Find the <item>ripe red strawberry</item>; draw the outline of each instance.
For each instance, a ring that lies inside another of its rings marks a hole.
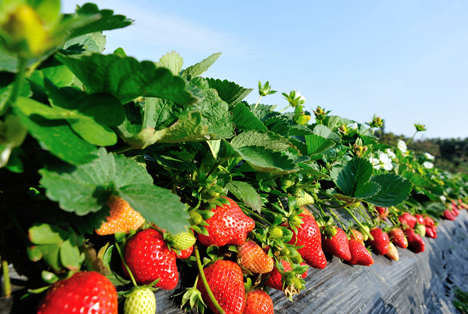
[[[322,244],[320,228],[314,218],[314,216],[304,216],[302,213],[301,216],[303,222],[298,228],[297,226],[297,231],[293,231],[293,236],[289,243],[300,247],[301,246],[298,250],[304,261],[310,266],[314,268],[320,269],[324,269],[327,265],[327,261],[322,249]]]
[[[388,234],[389,235],[391,242],[392,242],[396,245],[404,249],[408,247],[408,242],[404,233],[403,230],[397,227],[393,228],[388,232]]]
[[[214,297],[223,310],[227,313],[242,314],[245,306],[245,291],[242,270],[236,263],[226,260],[217,260],[203,270],[210,288]],[[219,313],[209,297],[202,280],[199,280],[197,284],[197,289],[201,292],[203,300],[214,313]]]
[[[404,212],[403,214],[398,217],[398,219],[402,224],[407,226],[410,228],[414,228],[416,223],[416,218],[411,214],[407,212]]]
[[[265,285],[274,289],[282,291],[283,289],[282,275],[280,271],[278,270],[276,266],[275,266],[273,270],[268,274],[268,279],[265,281]],[[292,269],[291,265],[287,261],[283,260],[279,261],[281,262],[285,272],[291,271]]]
[[[37,314],[46,314],[59,313],[63,314],[82,313],[111,314],[118,314],[118,309],[117,292],[115,286],[103,275],[97,272],[92,271],[88,272],[77,272],[67,279],[58,281],[51,286],[46,294],[39,304],[37,310]]]
[[[364,238],[362,233],[355,229],[351,229],[351,233],[352,232],[350,236],[350,239],[356,240],[364,244]]]
[[[452,211],[455,217],[457,217],[459,214],[459,208],[458,210],[457,206],[453,206],[452,209]]]
[[[243,314],[274,314],[274,306],[271,298],[268,293],[262,290],[258,289],[258,290],[249,291],[246,296],[245,307]]]
[[[370,234],[373,236],[374,240],[368,239],[366,243],[368,243],[375,252],[380,255],[384,255],[387,254],[390,241],[389,238],[388,234],[384,232],[381,228],[376,227],[372,229],[371,228]]]
[[[179,259],[184,259],[190,257],[193,252],[194,248],[193,246],[192,246],[185,250],[180,250],[179,252],[181,253],[176,252],[176,257]]]
[[[137,283],[147,285],[160,278],[159,282],[154,286],[167,290],[171,290],[175,288],[178,282],[179,277],[176,262],[176,253],[168,248],[163,239],[163,235],[155,229],[150,228],[139,232],[132,237],[126,244],[124,254],[124,259],[135,279]],[[128,275],[126,268],[123,267],[124,272]]]
[[[432,226],[434,227],[426,227],[426,237],[433,238],[437,238],[437,226]]]
[[[414,231],[414,230],[410,228],[406,228],[404,231],[408,241],[408,249],[409,249],[415,253],[419,253],[424,251],[425,249],[425,244],[421,236]]]
[[[419,214],[415,214],[414,217],[416,218],[416,222],[419,224],[421,224],[425,225],[425,220],[423,216]]]
[[[348,241],[350,250],[352,257],[349,261],[346,262],[350,264],[350,265],[354,265],[371,266],[374,262],[374,261],[371,254],[362,243],[356,240],[350,240]]]
[[[240,245],[245,242],[248,234],[255,226],[254,220],[243,213],[241,209],[233,200],[226,198],[229,201],[229,205],[218,206],[211,211],[215,214],[205,221],[209,224],[206,228],[210,236],[206,236],[201,234],[197,234],[199,241],[206,246],[215,245],[219,247],[226,245]]]
[[[304,279],[307,277],[308,273],[308,269],[300,276]],[[300,264],[301,266],[305,266],[308,265],[304,262],[301,262]]]
[[[349,249],[348,240],[346,233],[341,229],[335,226],[336,233],[334,236],[330,237],[326,232],[322,233],[322,247],[324,251],[337,257],[346,260],[351,260],[351,253]]]
[[[398,251],[396,247],[393,243],[390,242],[388,251],[386,255],[389,259],[396,261],[400,260],[399,259],[399,255]]]
[[[453,210],[449,209],[447,209],[443,212],[443,216],[442,217],[449,220],[455,220],[456,218],[455,214],[454,214]]]
[[[248,270],[253,273],[259,274],[271,272],[274,266],[274,259],[264,252],[260,246],[255,242],[251,240],[245,242],[245,243],[238,247],[238,264],[242,267]]]
[[[116,196],[111,196],[108,201],[107,204],[110,209],[110,216],[106,217],[107,221],[102,224],[100,228],[95,231],[99,235],[109,235],[114,234],[117,232],[122,232],[129,233],[131,229],[136,230],[146,221],[141,214],[133,209],[128,202],[120,197]]]
[[[375,206],[376,211],[378,212],[379,216],[380,219],[385,220],[387,217],[389,213],[389,211],[388,207],[383,207]]]
[[[426,215],[424,217],[424,223],[426,227],[433,227],[435,224],[434,220],[430,217]]]

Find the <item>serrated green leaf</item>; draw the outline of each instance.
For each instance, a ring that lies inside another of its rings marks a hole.
[[[362,199],[366,199],[373,196],[377,194],[381,189],[380,185],[374,182],[366,182],[358,187],[356,191],[354,193],[354,198]]]
[[[231,145],[237,148],[240,148],[246,146],[254,146],[263,147],[275,151],[282,151],[286,150],[292,146],[289,140],[277,134],[270,132],[262,132],[254,130],[244,132],[238,135],[231,140]]]
[[[149,97],[157,97],[166,99],[182,105],[190,105],[200,100],[187,89],[186,83],[183,78],[173,75],[170,70],[163,68],[157,68],[153,62],[147,61],[138,62],[137,60],[131,57],[120,57],[116,55],[109,55],[93,54],[88,56],[84,55],[73,56],[57,55],[57,59],[69,67],[69,68],[80,80],[88,89],[92,93],[107,93],[116,97],[124,104],[140,96]]]
[[[215,53],[198,63],[187,68],[183,71],[181,75],[184,77],[189,78],[194,78],[199,76],[205,72],[214,64],[221,54],[222,53]]]
[[[133,21],[129,19],[122,15],[114,15],[112,10],[106,10],[108,9],[100,10],[95,4],[87,3],[82,6],[77,8],[75,15],[79,17],[88,17],[92,16],[97,18],[86,24],[82,26],[76,27],[72,30],[68,37],[71,38],[77,37],[85,34],[99,32],[107,30],[111,30],[125,27],[132,24]]]
[[[306,125],[291,125],[290,128],[288,136],[303,136],[311,134],[313,134],[313,131]]]
[[[292,160],[278,152],[268,149],[262,147],[254,146],[246,146],[238,148],[234,148],[245,161],[253,168],[258,171],[269,172],[273,174],[286,174],[291,173],[297,171],[296,166]]]
[[[373,173],[373,168],[371,163],[367,160],[363,158],[355,158],[350,161],[343,167],[337,167],[333,168],[330,174],[338,188],[342,191],[344,195],[348,196],[353,197],[356,191],[358,190],[364,185],[368,183]],[[368,194],[364,192],[372,187],[369,185],[366,189],[361,191],[363,195]]]
[[[243,201],[246,205],[250,207],[257,212],[261,212],[262,201],[260,196],[254,188],[249,183],[241,181],[230,181],[226,186],[230,193],[231,193],[237,198]]]
[[[366,199],[366,201],[377,206],[385,207],[396,206],[405,200],[410,196],[413,186],[410,181],[400,176],[392,174],[382,174],[384,175],[379,175],[372,178],[372,182],[379,184],[381,186],[381,190],[374,196]]]
[[[420,175],[407,170],[406,170],[401,173],[401,176],[410,180],[414,186],[420,187],[423,188],[429,188],[435,186],[435,184],[426,178]]]
[[[270,118],[265,121],[264,122],[265,125],[271,132],[279,134],[283,136],[287,136],[290,132],[291,126],[290,122],[283,116],[275,116]]]
[[[101,53],[105,50],[106,40],[106,36],[102,35],[102,32],[96,32],[88,34],[82,35],[71,39],[65,42],[63,49],[77,52],[82,53],[86,51],[91,52],[96,52]]]
[[[236,127],[236,129],[244,131],[253,130],[257,130],[268,131],[268,129],[250,110],[244,103],[238,103],[232,110],[233,117],[233,121]]]
[[[164,189],[153,185],[137,184],[132,184],[121,187],[118,191],[120,196],[129,202],[129,203],[136,211],[140,212],[147,221],[155,223],[159,227],[166,230],[172,234],[176,234],[182,231],[186,231],[189,225],[188,221],[189,217],[186,207],[180,200],[180,197],[170,192],[170,190]]]
[[[202,119],[203,121],[202,115],[198,112],[188,114],[172,125],[168,128],[165,134],[159,142],[164,143],[176,143],[192,141],[203,141],[207,140],[208,136],[208,126],[203,124]]]
[[[334,142],[316,134],[305,135],[305,139],[307,147],[307,154],[310,156],[318,154],[324,152],[329,149],[335,146],[335,142]]]
[[[107,126],[99,124],[91,118],[85,117],[81,117],[80,119],[71,122],[71,128],[85,140],[90,143],[99,146],[111,146],[116,144],[118,139],[117,135],[112,129]]]
[[[180,72],[182,68],[183,64],[183,59],[179,54],[174,51],[173,50],[170,54],[169,51],[166,55],[162,56],[156,64],[157,67],[163,67],[169,69],[172,73],[174,75],[178,75]]]
[[[234,108],[237,104],[247,97],[253,89],[247,88],[242,87],[233,82],[226,80],[221,81],[220,79],[216,79],[208,78],[207,81],[210,87],[217,91],[220,98],[227,103],[230,109]]]
[[[327,127],[323,125],[319,124],[320,125],[315,126],[313,130],[314,134],[318,135],[319,136],[335,142],[339,142],[341,140],[340,139],[339,135],[335,133],[330,129]]]

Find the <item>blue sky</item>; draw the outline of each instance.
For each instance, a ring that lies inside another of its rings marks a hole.
[[[233,81],[242,86],[255,89],[246,100],[254,104],[258,97],[258,81],[268,81],[277,94],[263,98],[261,103],[277,105],[280,110],[288,105],[280,93],[297,89],[307,100],[304,106],[311,112],[319,105],[333,114],[363,123],[370,121],[375,113],[385,120],[387,131],[400,135],[410,136],[415,132],[414,123],[424,123],[429,131],[418,134],[416,138],[468,138],[468,1],[443,0],[333,1],[205,1],[97,0],[100,9],[111,9],[134,20],[134,24],[124,29],[107,32],[107,54],[120,47],[139,60],[157,60],[166,53],[174,50],[184,58],[184,68],[196,63],[216,52],[222,52],[221,57],[204,76]],[[63,12],[70,12],[87,1],[63,0]]]

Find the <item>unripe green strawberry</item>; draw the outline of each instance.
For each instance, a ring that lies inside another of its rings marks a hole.
[[[172,242],[172,247],[177,250],[183,251],[188,249],[194,245],[196,241],[196,237],[191,233],[189,232],[181,232],[171,237]]]
[[[415,231],[420,235],[424,237],[426,234],[426,226],[422,224],[416,224]]]
[[[314,204],[314,198],[308,193],[304,191],[300,194],[303,194],[299,197],[296,197],[297,204],[299,207],[307,205]]]
[[[269,231],[269,238],[272,239],[276,239],[280,238],[284,235],[283,230],[279,227],[275,227]]]
[[[200,224],[203,220],[203,218],[200,213],[199,213],[195,211],[192,211],[188,214],[190,214],[191,224],[196,225]]]
[[[294,286],[297,290],[301,290],[305,289],[305,286],[299,277],[295,276],[291,278],[292,285],[294,285]]]
[[[125,300],[124,307],[124,314],[152,314],[156,313],[156,299],[154,293],[151,289],[147,288],[137,288],[127,296]]]
[[[358,230],[362,235],[363,236],[363,240],[366,241],[369,239],[370,228],[367,226],[364,225],[360,227],[359,226]]]

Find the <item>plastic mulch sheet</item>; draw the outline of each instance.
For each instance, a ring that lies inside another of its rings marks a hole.
[[[369,267],[347,265],[335,257],[329,257],[327,267],[323,270],[310,269],[306,281],[306,288],[291,301],[287,300],[282,292],[269,289],[275,306],[275,313],[402,313],[458,313],[452,304],[455,285],[468,292],[468,213],[463,209],[456,221],[440,220],[437,239],[424,238],[426,244],[424,253],[415,254],[408,250],[398,248],[400,259],[397,263],[384,257],[373,254],[375,264]],[[177,288],[172,291],[160,290],[156,292],[158,313],[184,313],[177,305],[177,298],[172,297],[182,291],[181,281],[190,288],[193,284],[196,275],[181,263],[179,268],[181,280]],[[9,313],[32,313],[29,307],[18,300],[18,295],[10,300],[0,299],[0,314]]]

